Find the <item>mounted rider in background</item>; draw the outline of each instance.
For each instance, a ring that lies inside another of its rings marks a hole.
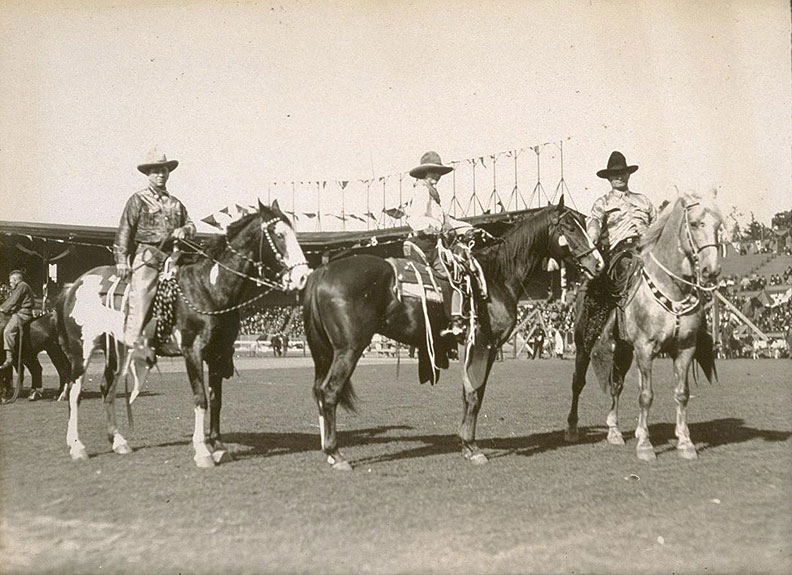
[[[195,235],[196,229],[183,204],[167,190],[166,183],[170,174],[180,164],[175,160],[168,160],[165,155],[153,150],[144,163],[136,168],[148,178],[148,186],[132,195],[127,202],[120,221],[113,248],[118,276],[131,282],[124,336],[124,342],[127,347],[134,347],[139,341],[146,317],[156,289],[160,269],[175,240],[189,238]]]
[[[12,291],[0,307],[0,312],[10,316],[3,333],[5,354],[5,360],[0,366],[0,370],[4,370],[13,365],[13,354],[18,341],[21,345],[21,334],[25,325],[33,320],[34,294],[31,288],[24,280],[24,273],[19,270],[13,270],[9,275],[9,283]]]
[[[471,225],[451,217],[443,207],[439,193],[436,186],[442,176],[452,171],[452,167],[443,165],[439,153],[430,151],[422,155],[418,166],[410,170],[409,174],[416,179],[413,189],[412,197],[406,208],[407,222],[416,236],[410,239],[424,254],[429,265],[442,277],[447,278],[447,272],[440,258],[438,240],[442,241],[446,247],[450,247],[457,238],[472,234],[474,229]],[[446,309],[450,314],[451,321],[448,328],[441,331],[440,335],[450,335],[459,341],[464,340],[465,326],[463,311],[463,298],[457,289],[453,289],[450,305],[446,304]]]

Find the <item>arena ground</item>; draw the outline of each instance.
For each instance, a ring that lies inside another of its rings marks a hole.
[[[236,459],[209,471],[195,468],[191,458],[192,406],[185,375],[167,361],[135,404],[135,430],[125,433],[136,451],[127,457],[113,454],[104,436],[104,420],[95,380],[88,388],[81,412],[81,433],[92,457],[83,463],[71,462],[65,443],[66,403],[21,401],[0,408],[1,515],[0,573],[631,573],[789,573],[792,569],[792,395],[789,360],[720,361],[720,384],[694,386],[690,412],[691,433],[701,455],[696,462],[681,460],[673,448],[674,413],[669,361],[656,364],[656,393],[650,428],[659,458],[651,465],[636,460],[632,435],[637,409],[635,374],[630,374],[621,412],[627,446],[607,446],[603,424],[609,401],[590,376],[580,404],[584,441],[574,446],[563,443],[573,362],[508,360],[495,366],[480,418],[478,436],[491,461],[487,466],[473,466],[461,458],[455,436],[461,408],[458,363],[434,387],[418,385],[415,364],[403,359],[398,382],[394,360],[364,360],[354,379],[360,400],[357,414],[340,413],[340,441],[355,468],[352,473],[333,472],[320,455],[316,412],[311,395],[312,369],[308,358],[239,360],[240,374],[224,386],[223,430]],[[51,374],[44,380],[50,398],[57,384]]]

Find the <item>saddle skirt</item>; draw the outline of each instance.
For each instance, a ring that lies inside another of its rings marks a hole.
[[[393,268],[397,283],[395,289],[400,300],[402,296],[421,298],[425,296],[427,302],[443,303],[443,296],[441,282],[448,282],[447,278],[438,277],[438,273],[425,263],[421,263],[411,259],[390,257],[385,259]]]

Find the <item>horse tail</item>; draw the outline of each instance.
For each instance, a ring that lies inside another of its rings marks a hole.
[[[306,336],[314,361],[316,379],[323,378],[327,375],[333,360],[334,351],[322,321],[322,316],[317,293],[319,285],[326,274],[326,268],[322,266],[310,274],[304,293],[303,308],[303,316]],[[340,390],[338,396],[338,403],[349,411],[356,411],[355,406],[356,395],[350,380]]]
[[[705,330],[699,330],[697,335],[696,348],[694,355],[695,362],[700,366],[706,377],[709,382],[713,383],[718,381],[718,376],[715,361],[715,348],[712,336]],[[696,379],[696,372],[694,367],[694,379]]]

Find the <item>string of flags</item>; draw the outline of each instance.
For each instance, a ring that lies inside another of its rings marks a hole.
[[[345,230],[347,224],[369,228],[403,225],[412,187],[412,180],[406,171],[370,179],[350,180],[314,180],[270,183],[265,194],[260,193],[261,202],[269,203],[277,197],[286,214],[291,217],[296,226],[323,229],[322,219],[340,223]],[[539,173],[539,159],[546,146],[556,145],[561,152],[561,186],[563,182],[563,142],[553,142],[448,162],[455,170],[453,180],[452,215],[457,216],[460,210],[463,216],[531,207],[534,200],[543,201],[536,193],[536,188],[542,189]],[[256,206],[232,204],[204,217],[201,221],[219,230],[225,230],[230,223],[254,211]],[[537,186],[527,202],[518,183],[518,159],[525,155],[523,164],[532,166],[536,163]],[[457,187],[464,187],[466,197],[470,195],[466,208],[458,199]],[[351,195],[356,198],[351,210],[347,200]],[[504,175],[514,178],[504,187]],[[507,165],[501,166],[498,161],[508,157]],[[460,173],[460,168],[465,166],[471,168]],[[501,172],[501,186],[496,177]],[[470,181],[460,182],[466,176]],[[502,198],[498,188],[505,194]]]

